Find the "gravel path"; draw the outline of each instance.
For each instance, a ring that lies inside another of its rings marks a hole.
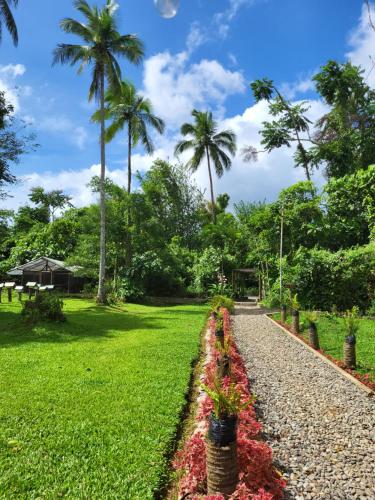
[[[375,499],[375,397],[369,397],[356,386],[346,379],[275,325],[255,306],[238,304],[234,320],[234,335],[246,363],[253,391],[258,397],[257,405],[260,418],[263,422],[265,437],[273,449],[276,466],[283,472],[288,482],[286,497],[299,500],[316,498],[329,499]]]

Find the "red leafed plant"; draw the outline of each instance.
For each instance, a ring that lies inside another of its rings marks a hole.
[[[249,405],[242,410],[239,416],[237,432],[237,443],[240,481],[235,492],[230,496],[231,500],[274,500],[282,498],[286,484],[284,480],[272,465],[272,451],[267,444],[259,440],[259,434],[262,428],[261,424],[257,420],[253,405]],[[223,496],[219,495],[209,496],[205,495],[206,489],[206,443],[202,432],[196,431],[186,443],[182,451],[177,454],[174,464],[175,468],[183,471],[183,476],[179,484],[179,496],[187,495],[194,500],[202,499],[209,500],[224,500]],[[248,401],[251,397],[246,370],[243,360],[238,351],[231,333],[231,324],[230,313],[225,309],[221,309],[225,338],[225,347],[231,359],[231,377],[223,378],[223,388],[233,383],[241,395],[241,401]],[[216,377],[216,367],[220,352],[215,336],[215,321],[210,319],[209,326],[210,335],[207,344],[207,362],[204,369],[203,382],[208,388],[214,388]],[[196,418],[200,429],[207,429],[209,416],[213,409],[213,401],[206,395],[200,400]]]

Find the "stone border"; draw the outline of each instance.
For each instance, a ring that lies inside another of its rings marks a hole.
[[[289,335],[289,336],[309,350],[316,356],[336,370],[340,375],[350,381],[356,385],[365,392],[366,392],[368,397],[372,397],[374,395],[374,391],[361,382],[356,378],[349,373],[338,366],[324,355],[314,349],[295,335],[281,325],[275,320],[268,313],[264,315],[274,324]]]

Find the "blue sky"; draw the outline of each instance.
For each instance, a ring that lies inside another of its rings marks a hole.
[[[375,34],[369,30],[365,12],[361,0],[181,0],[179,14],[171,21],[159,17],[152,0],[117,0],[120,32],[137,33],[146,45],[145,63],[137,68],[122,60],[123,74],[130,79],[153,101],[156,112],[167,121],[167,134],[162,138],[156,138],[157,151],[155,157],[171,158],[180,123],[188,119],[191,108],[212,109],[223,127],[231,127],[237,132],[240,146],[259,141],[258,132],[262,121],[268,117],[265,105],[255,105],[247,84],[254,79],[265,76],[272,78],[294,99],[311,99],[311,116],[317,119],[326,109],[316,96],[311,83],[312,73],[329,59],[350,60],[369,68],[371,54],[375,55]],[[30,128],[36,132],[40,148],[34,153],[24,157],[21,164],[13,169],[23,182],[10,191],[14,195],[1,206],[15,207],[26,201],[28,189],[35,185],[42,185],[47,189],[64,189],[72,195],[77,206],[94,200],[86,185],[99,164],[98,129],[88,121],[94,108],[87,101],[90,72],[80,76],[70,67],[51,67],[52,51],[58,42],[77,41],[61,32],[58,21],[64,17],[78,17],[71,0],[34,0],[30,2],[21,0],[15,13],[20,35],[19,48],[13,47],[6,32],[1,47],[0,84],[15,104],[17,115],[30,123]],[[270,155],[262,155],[257,164],[243,164],[239,156],[234,162],[233,171],[215,184],[216,192],[229,192],[233,201],[245,200],[273,199],[281,188],[303,178],[303,172],[293,168],[292,151],[278,151]],[[124,138],[118,137],[108,148],[107,172],[118,183],[125,184],[126,156]],[[138,150],[135,156],[135,167],[145,171],[153,161]],[[195,180],[204,188],[208,187],[206,171],[203,165]],[[375,70],[368,80],[373,85],[375,81]],[[321,174],[316,175],[317,182],[322,183]]]

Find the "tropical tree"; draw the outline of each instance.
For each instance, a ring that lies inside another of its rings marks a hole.
[[[11,36],[14,45],[17,46],[18,44],[18,32],[14,17],[11,10],[11,6],[17,7],[18,3],[18,0],[0,0],[0,42],[2,38],[2,26],[4,22],[8,31]]]
[[[112,141],[115,136],[126,127],[127,131],[128,155],[128,178],[127,191],[130,195],[131,190],[132,170],[132,149],[140,142],[143,146],[148,154],[154,153],[154,146],[148,131],[148,125],[161,134],[164,132],[165,126],[163,120],[154,115],[152,104],[148,99],[138,94],[134,85],[128,81],[123,81],[118,92],[108,91],[105,99],[107,104],[106,116],[113,120],[106,132],[106,138],[107,142]],[[92,118],[97,122],[100,117],[97,111]]]
[[[119,92],[121,85],[121,71],[116,56],[123,56],[133,63],[138,64],[142,60],[144,53],[142,42],[135,35],[122,35],[118,32],[115,12],[118,6],[113,0],[107,0],[106,6],[99,10],[96,6],[90,7],[86,0],[76,0],[74,4],[76,8],[85,18],[85,23],[69,18],[63,19],[60,24],[62,31],[79,36],[83,41],[83,45],[59,44],[55,50],[53,63],[69,64],[73,66],[79,64],[78,74],[82,72],[85,67],[90,64],[93,68],[92,75],[92,80],[89,91],[89,100],[96,98],[100,105],[100,138],[101,160],[100,189],[100,258],[99,273],[98,302],[104,304],[105,298],[106,234],[105,201],[105,84],[106,79],[112,92]]]
[[[29,196],[30,200],[34,203],[40,207],[46,207],[48,211],[50,222],[54,222],[55,218],[56,211],[59,209],[63,209],[66,207],[71,207],[73,206],[71,202],[72,198],[64,193],[62,190],[54,190],[46,192],[43,187],[38,186],[31,189]]]
[[[217,122],[214,120],[211,112],[201,112],[193,109],[192,114],[195,123],[185,123],[181,128],[181,134],[184,136],[190,136],[190,138],[179,142],[175,149],[176,156],[188,150],[193,150],[193,155],[187,165],[193,173],[197,170],[205,158],[207,160],[211,197],[212,222],[216,223],[216,207],[213,187],[213,183],[211,165],[211,160],[213,161],[216,174],[220,179],[224,172],[230,170],[232,163],[231,159],[226,152],[227,150],[233,157],[236,152],[236,135],[230,130],[226,130],[219,132]]]
[[[270,115],[273,117],[272,121],[263,123],[264,128],[260,132],[262,139],[261,143],[264,147],[264,150],[269,153],[275,149],[285,146],[290,148],[292,144],[296,144],[296,151],[294,157],[296,166],[303,166],[307,180],[311,180],[311,172],[313,164],[313,158],[306,146],[306,142],[309,146],[314,145],[314,141],[310,134],[311,121],[307,118],[306,114],[309,109],[305,102],[299,103],[293,103],[287,100],[279,91],[272,80],[265,78],[263,79],[254,81],[251,85],[256,103],[265,100],[268,102]],[[249,161],[256,160],[259,153],[264,151],[258,151],[251,145],[244,148],[242,151],[244,161]]]

